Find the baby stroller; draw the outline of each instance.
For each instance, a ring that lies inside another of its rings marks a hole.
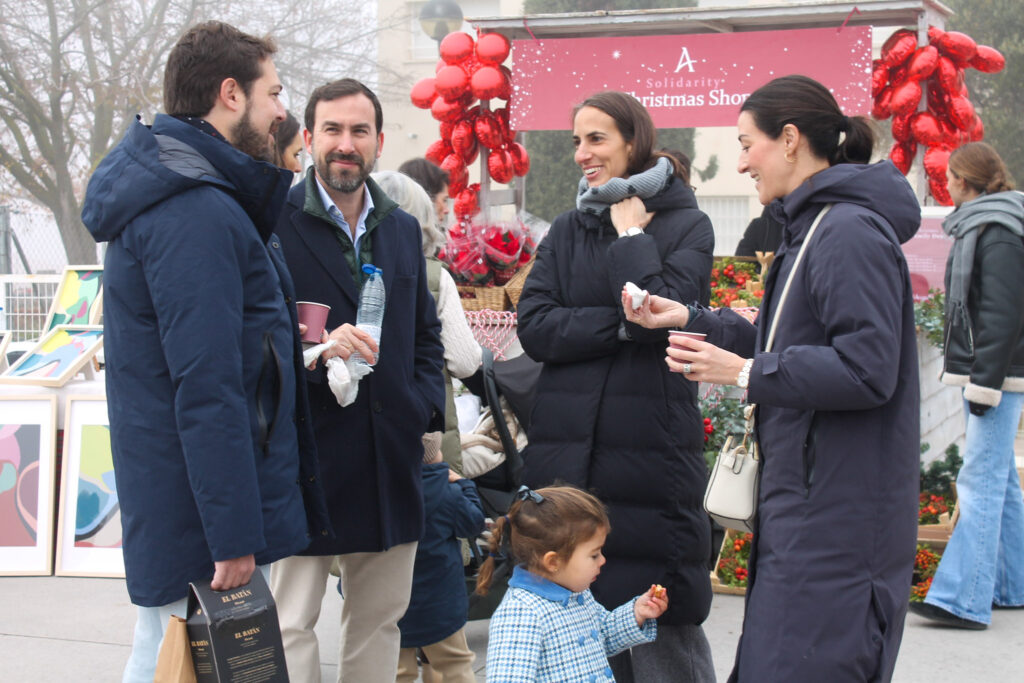
[[[520,484],[524,457],[512,432],[527,431],[537,382],[542,365],[523,354],[507,361],[495,361],[492,351],[484,347],[482,355],[482,371],[479,386],[466,385],[478,392],[490,410],[505,459],[495,467],[474,478],[486,517],[495,519],[506,513]],[[504,556],[495,558],[496,565],[491,590],[485,597],[474,594],[476,572],[486,556],[486,540],[481,537],[470,543],[473,557],[467,569],[467,591],[469,595],[469,620],[489,618],[503,597],[513,566],[512,560]],[[508,413],[518,424],[510,427],[506,419]],[[509,411],[502,410],[503,403],[508,405]]]

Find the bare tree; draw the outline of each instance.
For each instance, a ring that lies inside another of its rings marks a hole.
[[[257,3],[247,0],[0,0],[0,121],[0,201],[6,196],[26,196],[52,210],[70,263],[95,263],[95,244],[80,220],[81,203],[89,174],[123,134],[136,115],[149,122],[160,107],[163,70],[169,50],[188,26],[206,19],[224,20],[252,33],[273,35],[281,48],[275,62],[294,103],[302,100],[313,86],[344,74],[373,81],[377,78],[376,34],[381,28],[371,7],[359,0],[291,0]],[[383,75],[390,82],[405,83],[400,73]]]

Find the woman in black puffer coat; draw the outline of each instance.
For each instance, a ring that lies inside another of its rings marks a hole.
[[[708,302],[714,236],[712,226],[673,159],[654,151],[656,134],[648,113],[635,98],[620,92],[602,92],[577,107],[572,121],[576,160],[583,172],[576,209],[558,217],[541,244],[518,306],[520,340],[526,353],[543,364],[532,419],[523,481],[534,488],[562,481],[594,492],[608,507],[612,528],[603,552],[609,559],[592,589],[596,599],[611,609],[658,582],[668,588],[669,609],[659,621],[658,641],[611,658],[616,681],[638,680],[713,681],[714,675],[708,644],[700,625],[708,615],[711,596],[706,560],[710,551],[710,524],[701,504],[706,482],[703,423],[694,385],[666,369],[667,330],[649,330],[625,321],[618,295],[627,282],[674,300]]]

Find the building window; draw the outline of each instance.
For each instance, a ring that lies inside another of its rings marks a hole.
[[[708,215],[713,225],[715,236],[715,247],[714,254],[719,255],[730,255],[735,253],[735,249],[750,221],[749,210],[749,198],[745,196],[698,196],[698,202],[700,209]]]

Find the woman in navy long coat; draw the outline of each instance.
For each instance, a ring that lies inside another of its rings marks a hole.
[[[705,342],[679,341],[689,348],[669,348],[668,366],[692,380],[747,387],[750,402],[757,404],[757,438],[761,452],[761,483],[742,634],[731,681],[830,683],[890,680],[903,630],[914,560],[919,470],[919,387],[912,294],[908,270],[900,245],[919,228],[920,208],[908,183],[889,161],[867,166],[875,138],[867,120],[844,116],[828,90],[803,76],[787,76],[761,87],[743,104],[739,118],[740,170],[755,179],[760,200],[785,227],[783,241],[767,278],[763,304],[756,327],[728,310],[716,312],[656,297],[628,317],[651,327],[673,325],[708,334]],[[764,352],[767,333],[796,257],[816,216],[831,205],[810,241],[789,290],[770,352]]]
[[[709,612],[711,593],[706,561],[710,551],[710,524],[701,506],[706,480],[702,423],[694,385],[669,372],[663,360],[668,332],[647,330],[624,320],[617,295],[627,281],[670,298],[708,302],[714,236],[709,218],[698,209],[694,194],[670,157],[654,152],[655,130],[647,110],[634,98],[621,92],[602,92],[586,100],[574,114],[575,159],[583,171],[576,209],[557,217],[542,244],[518,305],[519,335],[525,352],[544,364],[537,387],[523,481],[536,488],[562,481],[590,490],[608,506],[612,528],[603,552],[609,559],[592,589],[595,598],[611,610],[655,582],[667,587],[671,606],[659,620],[659,639],[612,658],[616,681],[643,680],[706,681],[714,678],[709,645],[700,626]]]

